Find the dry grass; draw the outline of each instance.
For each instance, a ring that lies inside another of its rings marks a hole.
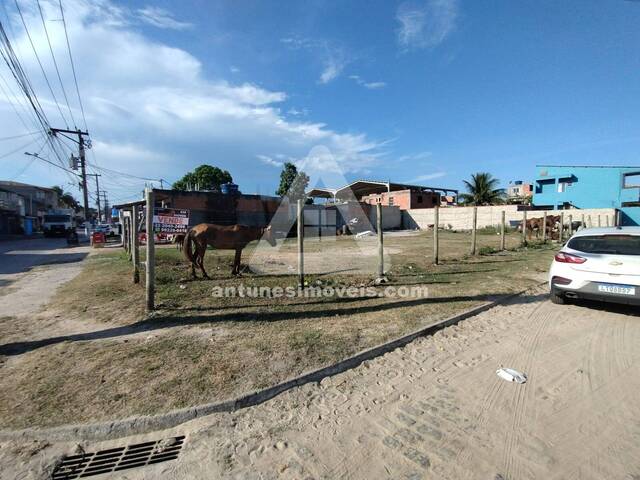
[[[91,257],[81,275],[60,289],[51,311],[86,317],[101,326],[86,334],[70,334],[42,341],[42,334],[0,346],[5,362],[0,370],[0,417],[2,425],[15,428],[95,421],[161,412],[169,409],[220,400],[279,382],[310,369],[320,367],[496,296],[514,292],[534,284],[547,269],[553,252],[549,247],[527,249],[495,255],[467,257],[469,234],[442,232],[441,266],[431,265],[430,233],[388,237],[384,244],[391,252],[390,286],[419,285],[429,288],[429,298],[216,298],[211,295],[212,286],[296,286],[295,276],[260,276],[246,273],[241,279],[229,277],[231,252],[208,251],[206,263],[213,280],[183,281],[186,271],[184,261],[173,248],[157,249],[157,301],[161,308],[148,319],[143,316],[143,286],[131,284],[131,269],[124,254],[105,251]],[[344,275],[311,275],[308,282],[325,286],[367,286],[373,278],[368,274]],[[494,235],[478,235],[479,247],[497,247],[499,239]],[[347,250],[348,238],[336,242],[336,255]],[[518,235],[510,235],[509,245],[518,244]]]

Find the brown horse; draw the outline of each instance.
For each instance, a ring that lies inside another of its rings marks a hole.
[[[560,220],[560,215],[550,215],[546,217],[546,225],[544,225],[544,217],[527,219],[526,223],[526,227],[529,240],[532,240],[532,235],[535,231],[536,238],[539,238],[540,233],[544,227],[547,233],[545,238],[553,239],[557,231]],[[519,230],[522,231],[522,225],[519,225]]]
[[[209,278],[204,268],[203,262],[208,244],[217,249],[228,249],[235,250],[235,257],[231,275],[238,275],[240,271],[241,252],[251,241],[263,239],[269,242],[270,246],[275,246],[276,242],[270,226],[266,227],[255,227],[244,225],[238,225],[226,226],[202,223],[191,228],[184,238],[183,249],[185,256],[191,263],[191,271],[193,278],[196,278],[195,266],[200,267],[204,278]],[[192,244],[196,245],[194,253]]]
[[[176,244],[177,251],[181,251],[183,247],[184,241],[186,234],[181,233],[179,234],[174,235],[173,239],[173,243]]]

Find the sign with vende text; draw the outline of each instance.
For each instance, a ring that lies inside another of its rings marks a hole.
[[[154,232],[159,233],[186,233],[189,227],[189,210],[182,209],[154,208],[153,225]]]

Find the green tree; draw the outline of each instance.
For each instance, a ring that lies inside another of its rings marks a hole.
[[[65,192],[61,186],[53,186],[51,187],[58,195],[58,201],[59,205],[63,208],[67,208],[72,209],[77,213],[80,209],[80,205],[78,201],[74,198],[72,194]]]
[[[276,195],[283,197],[288,197],[290,201],[295,201],[304,198],[309,181],[309,177],[303,171],[299,171],[293,163],[288,162],[284,164],[283,169],[280,175],[280,182],[279,187],[276,192]]]
[[[173,183],[172,188],[175,190],[182,190],[193,189],[219,191],[222,184],[229,183],[233,181],[231,174],[227,171],[214,166],[204,164],[199,166],[192,172],[188,172],[179,180]]]
[[[504,203],[504,189],[498,188],[499,180],[493,177],[490,173],[484,172],[473,174],[470,181],[464,181],[468,193],[459,194],[459,198],[464,204],[471,205],[487,205],[500,204]]]

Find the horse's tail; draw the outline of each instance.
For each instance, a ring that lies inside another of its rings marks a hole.
[[[192,238],[193,234],[193,230],[189,230],[185,235],[183,242],[183,252],[187,260],[192,263],[195,263],[193,255],[193,249],[192,244],[193,240]]]

